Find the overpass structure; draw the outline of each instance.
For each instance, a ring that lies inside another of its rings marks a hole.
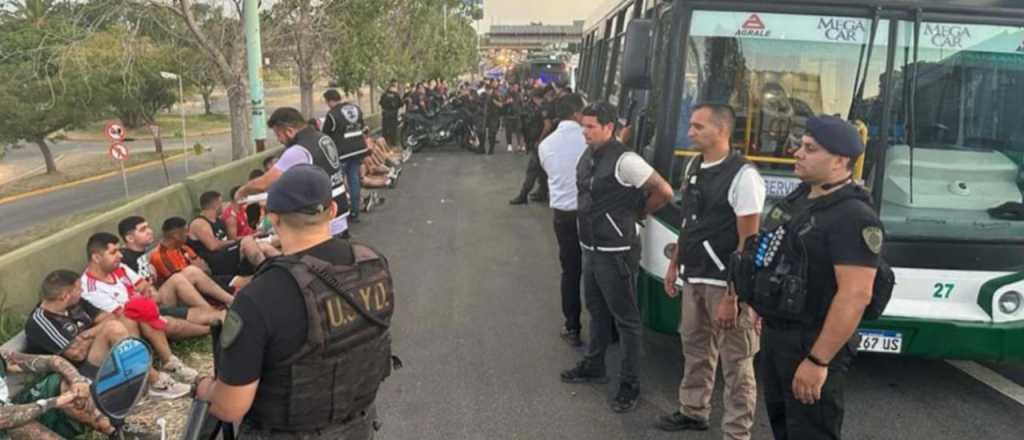
[[[516,50],[535,50],[555,48],[571,49],[581,40],[585,21],[579,20],[569,25],[546,25],[539,23],[533,23],[526,25],[498,25],[492,26],[490,31],[481,40],[481,50],[495,50],[499,49]]]

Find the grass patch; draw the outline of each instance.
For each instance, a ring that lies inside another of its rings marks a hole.
[[[119,164],[104,153],[82,153],[73,155],[58,163],[58,172],[53,174],[38,174],[21,178],[0,186],[0,198],[12,196],[79,180],[119,170]],[[131,152],[125,163],[126,168],[154,161],[160,158],[158,153],[150,151],[148,152]],[[175,151],[165,151],[165,156],[174,155]]]
[[[209,335],[171,342],[171,349],[179,358],[186,359],[194,355],[209,355],[213,353],[212,339]]]
[[[0,311],[0,344],[5,343],[22,331],[24,327],[27,318],[24,313],[16,313],[10,310]]]
[[[123,201],[117,201],[97,208],[93,210],[72,214],[54,219],[44,223],[37,224],[23,231],[13,234],[8,234],[0,237],[0,256],[21,247],[67,229],[101,213],[107,212],[119,206],[123,205]]]
[[[230,130],[230,120],[228,115],[217,113],[207,115],[201,114],[186,114],[186,136],[191,137],[205,134],[218,133]],[[116,118],[112,118],[94,122],[79,130],[64,132],[63,137],[67,139],[78,140],[88,140],[99,141],[108,139],[104,133],[107,123]],[[181,138],[181,118],[179,113],[159,113],[155,119],[161,130],[161,137],[165,140]],[[128,137],[134,139],[152,139],[151,133],[147,127],[139,127],[134,129],[128,129]]]

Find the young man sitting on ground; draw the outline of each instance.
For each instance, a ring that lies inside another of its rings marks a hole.
[[[187,243],[187,222],[181,217],[171,217],[164,221],[162,228],[162,239],[154,251],[149,254],[149,262],[156,274],[157,279],[161,281],[171,279],[178,274],[198,269],[206,273],[210,271],[209,267]],[[215,275],[211,278],[220,286],[225,286],[236,293],[249,282],[252,276]],[[213,298],[229,306],[233,301],[233,297],[229,301]]]
[[[61,440],[80,436],[86,432],[82,424],[105,434],[112,434],[115,430],[108,419],[97,410],[91,396],[88,378],[84,377],[65,359],[55,356],[33,355],[0,350],[0,420],[0,438],[16,440]],[[7,373],[25,373],[45,376],[12,397],[6,384]]]
[[[237,240],[243,237],[254,235],[255,232],[249,223],[247,209],[247,205],[242,204],[235,200],[235,195],[240,186],[235,186],[229,193],[229,198],[225,207],[220,217],[226,226],[227,235],[230,240]]]
[[[119,319],[133,336],[141,336],[148,341],[162,365],[162,370],[176,375],[182,380],[188,382],[195,378],[198,373],[172,354],[167,338],[189,338],[209,334],[209,327],[189,322],[183,319],[162,316],[152,296],[153,290],[144,288],[147,282],[121,263],[122,256],[117,244],[119,239],[111,234],[101,232],[90,237],[87,244],[88,266],[81,278],[83,289],[82,298],[101,312],[93,319],[97,324],[110,319]]]
[[[223,205],[221,194],[212,190],[201,195],[200,200],[201,213],[189,223],[187,243],[210,267],[214,275],[251,275],[266,258],[280,255],[279,251],[268,244],[259,242],[252,237],[246,237],[239,240],[228,240],[227,229],[220,217]]]
[[[151,263],[151,253],[145,252],[155,243],[154,234],[152,229],[143,217],[133,216],[122,220],[118,225],[118,232],[124,242],[122,262],[158,289],[157,302],[164,306],[175,307],[182,302],[191,307],[211,307],[202,295],[229,306],[235,297],[228,291],[234,291],[229,282],[223,283],[208,276],[209,268],[200,260],[193,265],[189,265],[160,278],[156,269]],[[190,321],[202,324],[207,323],[190,319]]]
[[[109,319],[96,324],[93,318],[102,312],[81,299],[82,289],[79,274],[66,270],[56,270],[45,277],[40,290],[40,303],[30,315],[25,327],[29,352],[60,355],[74,364],[83,375],[94,378],[98,370],[109,355],[111,347],[132,335],[120,319]],[[190,389],[188,385],[176,382],[169,374],[152,369],[150,377],[149,395],[157,398],[172,399],[186,395]]]

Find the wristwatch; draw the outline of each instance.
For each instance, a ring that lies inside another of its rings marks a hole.
[[[55,398],[49,399],[40,399],[33,403],[39,406],[42,411],[45,412],[51,409],[55,406]]]
[[[817,366],[825,368],[829,367],[829,363],[825,362],[823,362],[812,354],[808,354],[807,359]]]

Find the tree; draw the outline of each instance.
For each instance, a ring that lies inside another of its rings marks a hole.
[[[212,115],[211,102],[211,97],[217,86],[219,81],[214,66],[202,52],[193,48],[187,47],[176,50],[176,58],[178,67],[176,72],[183,72],[184,77],[187,87],[200,94],[203,101],[205,115]]]
[[[57,131],[80,127],[98,118],[97,113],[87,111],[94,103],[94,97],[84,82],[65,75],[61,58],[65,45],[76,42],[78,37],[73,26],[57,18],[50,19],[46,13],[41,14],[35,5],[20,13],[0,20],[0,76],[5,80],[0,82],[0,142],[14,142],[25,140],[37,145],[44,159],[47,173],[57,173],[57,168],[46,138]]]
[[[251,119],[249,96],[249,88],[245,58],[244,24],[241,19],[243,15],[242,0],[231,0],[228,4],[231,10],[226,13],[224,9],[205,4],[198,4],[190,0],[149,0],[149,4],[171,12],[179,18],[188,32],[186,36],[168,29],[169,33],[204,54],[211,65],[227,95],[231,125],[232,145],[232,159],[240,159],[251,153],[252,140],[250,131]]]

